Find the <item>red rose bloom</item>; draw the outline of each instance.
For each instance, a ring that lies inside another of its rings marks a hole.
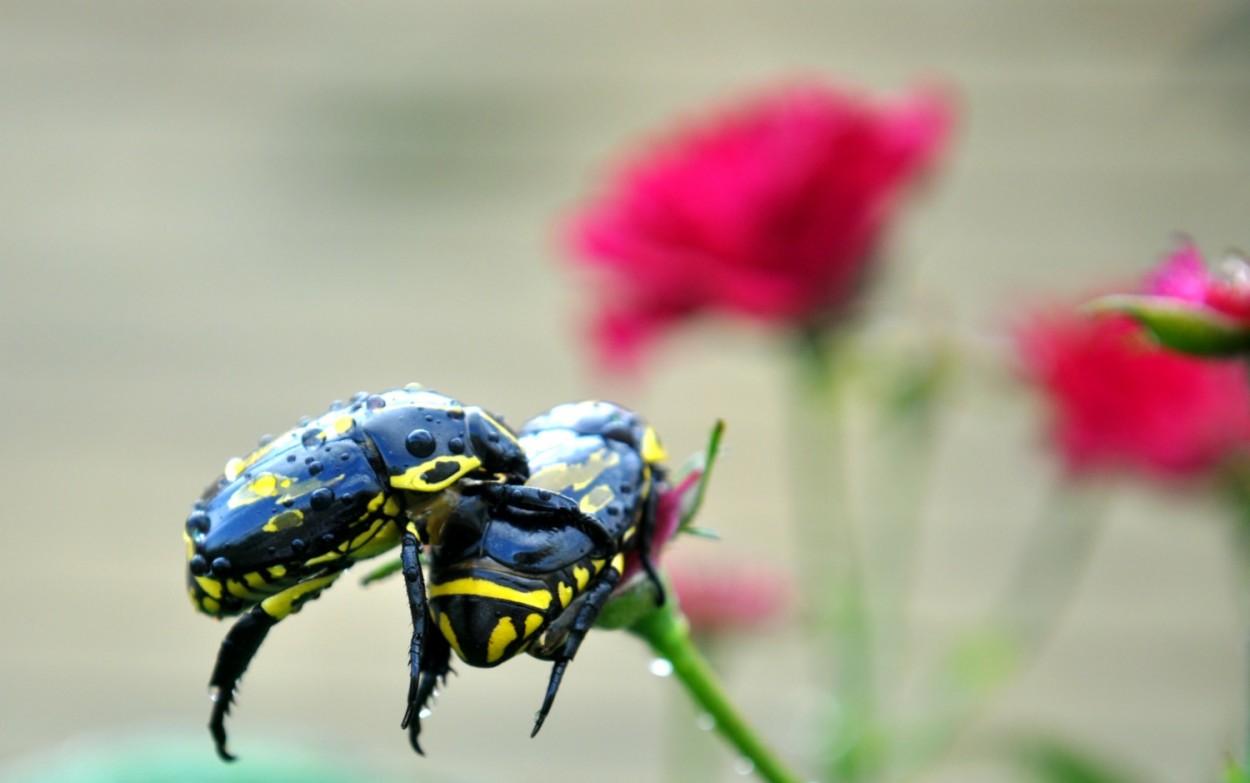
[[[1198,359],[1170,351],[1149,340],[1141,327],[1125,316],[1092,318],[1061,309],[1036,316],[1015,334],[1026,375],[1042,389],[1051,409],[1053,439],[1072,473],[1081,473],[1100,468],[1130,468],[1161,476],[1190,476],[1209,469],[1250,442],[1250,388],[1242,362]]]
[[[842,310],[859,287],[884,227],[906,185],[930,166],[947,134],[952,112],[943,96],[922,92],[886,105],[818,85],[804,85],[768,93],[724,115],[704,119],[658,143],[622,170],[600,199],[574,218],[571,247],[580,262],[603,273],[602,308],[597,321],[597,345],[605,363],[619,367],[632,363],[649,340],[665,327],[706,309],[727,312],[770,322],[802,323]]]

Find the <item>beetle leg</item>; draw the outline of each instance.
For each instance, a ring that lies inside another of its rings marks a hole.
[[[419,715],[422,705],[419,699],[424,650],[427,609],[425,585],[420,559],[421,543],[411,522],[403,533],[401,540],[401,559],[413,629],[410,645],[410,678],[408,700],[405,713],[400,728],[410,729],[410,740],[417,753],[424,755],[417,740],[419,732]]]
[[[537,714],[531,737],[537,736],[552,706],[568,663],[573,659],[584,638],[620,580],[621,576],[615,565],[609,564],[594,585],[584,594],[583,603],[577,610],[574,620],[570,625],[562,650],[556,655],[544,700]]]
[[[653,485],[639,528],[638,551],[641,566],[649,581],[654,585],[657,594],[656,601],[656,606],[662,606],[666,599],[666,592],[663,584],[659,577],[651,555],[655,530],[658,520],[658,500],[659,492],[658,485]]]
[[[531,521],[544,525],[561,524],[570,525],[585,533],[604,550],[610,551],[616,548],[616,543],[599,522],[582,511],[577,502],[562,494],[545,489],[522,485],[484,483],[465,490],[465,494],[481,494],[497,506],[496,513],[502,518],[519,523]]]
[[[227,738],[224,724],[237,690],[239,681],[271,628],[286,617],[300,608],[306,601],[314,599],[342,573],[336,572],[302,582],[266,599],[254,607],[234,624],[222,642],[210,681],[211,696],[213,704],[209,727],[218,755],[225,761],[233,761],[236,757],[227,751]]]
[[[429,701],[440,681],[445,683],[447,674],[451,671],[449,664],[450,658],[450,647],[446,639],[439,633],[431,633],[425,641],[422,651],[423,660],[421,664],[420,681],[410,682],[409,705],[403,724],[408,728],[410,743],[419,754],[424,755],[419,743],[419,736],[421,729],[421,713],[427,708]]]

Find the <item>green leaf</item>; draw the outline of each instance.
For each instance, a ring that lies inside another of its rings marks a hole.
[[[1250,774],[1242,767],[1234,761],[1230,761],[1223,777],[1224,783],[1250,783]]]
[[[1093,314],[1121,313],[1130,316],[1143,325],[1153,338],[1166,347],[1181,352],[1200,356],[1225,357],[1250,353],[1250,329],[1216,310],[1203,305],[1160,296],[1123,294],[1100,297],[1087,303],[1084,309]]]
[[[1020,769],[1040,783],[1144,783],[1142,779],[1063,741],[1052,738],[1034,738],[1015,743],[1008,748],[1008,755]]]
[[[361,578],[361,585],[366,586],[386,578],[402,570],[402,559],[396,558],[372,569]]]
[[[692,489],[683,500],[678,528],[678,533],[688,530],[703,504],[706,491],[713,469],[720,452],[720,445],[726,426],[724,420],[717,419],[711,430],[706,448],[701,454],[695,454],[684,463],[673,482],[674,485],[679,485],[684,477],[697,470],[701,472],[697,486]]]

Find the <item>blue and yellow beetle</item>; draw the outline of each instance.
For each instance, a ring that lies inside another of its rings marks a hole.
[[[419,752],[420,712],[448,670],[451,651],[470,666],[493,667],[522,652],[553,662],[548,687],[530,736],[538,733],[552,705],[567,666],[626,570],[626,556],[633,554],[663,601],[663,589],[650,559],[658,498],[664,488],[666,455],[653,429],[637,414],[608,402],[590,401],[560,405],[526,423],[518,441],[528,456],[529,477],[523,486],[484,484],[461,497],[430,543],[429,614],[440,633],[430,634],[421,652],[419,683],[409,699],[410,709],[403,722],[414,748]]]
[[[555,663],[532,733],[536,735],[553,703],[565,669],[619,580],[631,553],[664,596],[649,556],[658,497],[664,485],[664,452],[653,429],[636,414],[607,402],[562,404],[526,424],[519,439],[490,413],[415,386],[378,395],[363,395],[266,443],[246,458],[228,462],[224,475],[205,492],[186,522],[189,592],[196,609],[219,618],[244,613],[224,638],[210,682],[214,705],[209,727],[220,756],[229,761],[224,724],[240,678],[271,627],[320,594],[351,565],[399,545],[413,627],[407,707],[402,723],[418,753],[421,714],[439,681],[447,677],[451,651],[471,666],[496,666],[523,651]],[[429,589],[419,555],[429,546]]]
[[[191,602],[202,612],[218,618],[243,614],[223,640],[209,684],[214,704],[209,726],[220,757],[229,761],[224,723],[239,680],[271,628],[327,588],[352,564],[400,545],[405,565],[408,599],[414,626],[409,668],[415,690],[427,611],[418,554],[456,504],[460,489],[478,484],[519,483],[529,475],[524,453],[512,431],[486,411],[414,385],[378,395],[359,394],[348,404],[336,404],[325,414],[265,442],[246,458],[228,461],[223,475],[207,489],[186,521],[187,580]]]

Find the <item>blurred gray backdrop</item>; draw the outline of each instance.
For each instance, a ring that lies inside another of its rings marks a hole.
[[[558,224],[625,144],[696,107],[794,75],[820,75],[888,91],[931,77],[957,87],[962,123],[943,172],[894,235],[892,268],[876,314],[925,311],[967,330],[987,328],[1036,291],[1074,293],[1141,273],[1184,229],[1210,253],[1250,239],[1250,8],[1232,0],[637,2],[114,2],[5,2],[0,13],[0,374],[4,545],[0,581],[0,761],[57,749],[64,740],[182,729],[209,745],[205,685],[224,626],[193,614],[184,595],[181,528],[190,503],[229,457],[357,389],[381,390],[415,380],[521,420],[557,402],[606,393],[647,411],[676,457],[699,448],[712,417],[729,419],[728,449],[703,520],[726,540],[686,547],[785,566],[791,555],[782,413],[789,367],[782,341],[761,331],[720,323],[692,329],[667,342],[645,378],[624,389],[592,376],[579,328],[590,301],[559,258]],[[648,675],[645,649],[628,636],[596,632],[583,647],[541,736],[527,738],[548,667],[528,660],[454,677],[426,730],[427,759],[413,757],[401,732],[408,616],[398,583],[364,590],[349,579],[273,633],[247,676],[231,729],[240,755],[279,739],[404,780],[632,781],[661,779],[674,684]],[[1189,782],[1210,774],[1240,734],[1239,621],[1223,519],[1184,501],[1150,493],[1123,497],[1062,633],[984,726],[1043,725],[1129,758],[1164,781]],[[976,611],[1052,472],[1023,399],[952,408],[927,511],[916,618],[933,637]],[[798,635],[785,628],[741,640],[719,659],[733,692],[785,755],[804,767],[818,701],[805,687]],[[942,780],[1003,779],[975,762],[938,775]]]

